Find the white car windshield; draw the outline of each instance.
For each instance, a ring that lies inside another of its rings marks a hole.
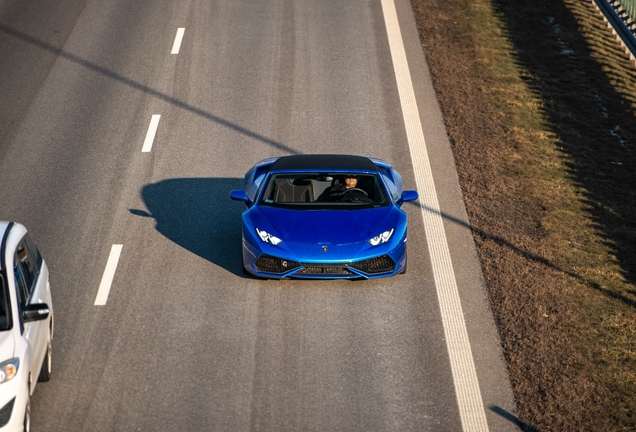
[[[340,209],[371,208],[389,205],[390,201],[383,183],[378,174],[342,173],[282,173],[270,175],[259,204],[268,206],[299,209]]]

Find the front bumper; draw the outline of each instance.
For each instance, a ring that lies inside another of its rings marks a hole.
[[[243,241],[243,262],[245,270],[249,273],[259,277],[277,279],[291,278],[308,279],[357,279],[364,278],[368,279],[390,277],[403,271],[406,265],[406,232],[403,236],[395,238],[392,242],[372,248],[366,245],[350,245],[340,246],[328,245],[329,252],[337,250],[336,256],[326,260],[322,253],[311,253],[320,246],[316,245],[309,247],[294,247],[290,248],[288,243],[285,249],[267,244],[253,238],[249,238],[252,232],[244,232]]]
[[[270,277],[319,278],[368,278],[385,276],[389,276],[395,273],[396,263],[388,255],[384,255],[377,257],[356,262],[338,264],[328,263],[307,263],[291,261],[265,254],[262,254],[254,263],[253,267],[257,274]]]
[[[3,383],[0,389],[0,409],[2,418],[0,422],[0,432],[15,432],[22,431],[24,416],[29,397],[28,392],[28,386],[20,376],[16,376],[11,382]]]

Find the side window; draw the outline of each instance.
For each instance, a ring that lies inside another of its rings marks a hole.
[[[38,270],[32,257],[26,246],[24,239],[17,246],[14,262],[20,265],[29,296],[34,287],[38,274]]]
[[[26,306],[28,301],[28,292],[27,285],[25,281],[22,266],[19,260],[15,258],[14,265],[14,278],[18,303],[19,306],[23,311]]]
[[[385,183],[388,188],[394,202],[399,200],[401,198],[401,194],[399,193],[398,188],[393,179],[389,170],[383,167],[379,167],[379,171],[384,179]]]
[[[38,249],[35,244],[30,237],[28,232],[23,239],[25,243],[36,266],[37,273],[39,274],[39,271],[42,265],[43,260],[39,250]]]
[[[401,174],[394,169],[391,169],[392,177],[396,186],[397,192],[398,195],[401,196],[403,189],[403,183]]]
[[[254,175],[254,180],[250,186],[248,193],[250,200],[254,201],[262,183],[265,177],[269,170],[270,166],[269,165],[262,167],[258,167]]]
[[[24,279],[23,275],[23,271],[20,264],[19,260],[15,259],[14,262],[14,277],[16,292],[18,302],[18,311],[21,318],[22,314],[25,309],[29,299],[28,296],[27,286]],[[20,318],[20,325],[21,333],[24,333],[24,324]]]

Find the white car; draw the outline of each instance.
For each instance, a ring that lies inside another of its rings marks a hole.
[[[39,251],[29,236],[25,227],[17,223],[0,221],[0,432],[30,431],[30,397],[33,393],[37,381],[49,381],[51,374],[51,341],[53,334],[53,312],[48,269]]]

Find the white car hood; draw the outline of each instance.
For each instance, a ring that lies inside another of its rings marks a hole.
[[[1,363],[14,357],[15,349],[15,342],[12,331],[2,331],[0,334],[0,363]]]

